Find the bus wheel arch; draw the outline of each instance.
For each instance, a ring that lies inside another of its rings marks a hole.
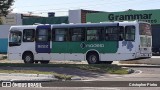
[[[86,54],[86,59],[89,65],[90,64],[98,64],[99,62],[100,56],[99,58],[99,53],[97,51],[93,50],[92,51],[88,51]]]
[[[34,56],[32,52],[30,51],[25,51],[22,56],[22,58],[24,61],[24,63],[31,63],[29,64],[34,63]]]

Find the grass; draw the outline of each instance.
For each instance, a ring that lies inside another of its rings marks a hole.
[[[53,72],[37,71],[35,70],[0,70],[0,73],[19,73],[32,74],[51,74],[55,76],[55,78],[59,79],[70,80],[71,80],[72,76],[70,75],[60,74]]]
[[[96,72],[103,73],[118,74],[128,74],[128,73],[127,69],[121,67],[116,65],[112,65],[100,64],[91,65],[85,64],[29,64],[15,63],[0,63],[0,67],[7,67],[5,66],[10,67],[52,67],[52,68],[56,67],[71,68],[75,68],[85,70]]]
[[[60,79],[67,80],[71,80],[72,76],[71,75],[59,74],[56,73],[54,74],[55,78]]]
[[[52,74],[52,72],[42,72],[34,70],[0,70],[0,73],[19,73],[32,74]]]
[[[115,65],[111,65],[102,64],[98,65],[91,65],[81,66],[77,66],[77,68],[85,70],[93,71],[103,73],[116,74],[128,74],[128,73],[127,69],[121,68],[122,67]]]

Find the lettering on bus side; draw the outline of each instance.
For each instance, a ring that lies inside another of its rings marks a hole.
[[[48,48],[48,45],[38,45],[38,48]]]
[[[87,47],[92,48],[96,47],[99,48],[103,48],[104,46],[104,44],[89,44],[81,43],[80,47],[83,48]]]
[[[86,44],[86,47],[102,47],[100,48],[104,47],[104,44]]]

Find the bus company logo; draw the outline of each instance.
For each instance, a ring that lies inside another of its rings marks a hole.
[[[86,46],[86,45],[83,41],[83,44],[82,42],[80,46],[83,50]]]
[[[103,48],[104,46],[104,44],[85,44],[83,41],[83,44],[82,42],[80,46],[83,50],[85,47],[94,48]]]
[[[96,48],[94,47],[99,48],[103,48],[104,46],[104,44],[88,44],[85,46],[90,48],[92,47]]]

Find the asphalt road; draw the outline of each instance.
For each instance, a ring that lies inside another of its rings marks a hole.
[[[94,85],[91,87],[75,87],[73,86],[79,84],[80,83],[74,83],[74,85],[73,84],[69,83],[65,83],[66,85],[68,84],[68,86],[65,86],[63,83],[59,84],[56,83],[58,82],[50,82],[50,87],[32,88],[19,88],[15,87],[9,88],[0,88],[0,90],[160,90],[160,65],[155,65],[157,66],[151,65],[122,65],[120,66],[127,67],[128,67],[132,69],[136,70],[136,72],[132,74],[126,75],[119,75],[105,74],[101,74],[93,72],[87,72],[83,70],[75,69],[76,70],[70,69],[66,69],[62,68],[56,69],[48,68],[42,67],[44,68],[38,68],[36,67],[34,68],[36,70],[50,70],[55,72],[67,74],[80,76],[81,77],[84,79],[83,83],[91,85]],[[97,87],[95,86],[101,83],[99,82],[96,83],[91,81],[109,81],[105,83],[107,84],[108,83],[115,85],[116,86],[110,87]],[[148,83],[157,84],[158,87],[154,86],[146,86],[142,87],[136,86],[130,86],[129,83],[133,83],[134,80],[134,83],[143,84]],[[22,68],[28,70],[33,68],[27,67],[25,68]],[[21,68],[15,68],[17,67],[13,68],[11,69],[23,69]],[[118,86],[120,85],[124,85],[124,87]],[[60,87],[61,84],[63,87]],[[2,67],[0,68],[4,68],[6,67]],[[68,71],[72,71],[72,73],[70,72]],[[90,83],[85,83],[88,82]],[[42,85],[43,87],[43,82]],[[157,60],[159,60],[158,58]],[[63,72],[64,71],[66,72]]]
[[[76,82],[75,83],[71,81],[71,83],[63,83],[62,81],[60,82],[52,82],[48,83],[51,85],[49,87],[45,87],[46,86],[42,83],[42,87],[43,85],[44,87],[38,88],[0,88],[0,90],[152,90],[152,89],[156,90],[160,90],[160,66],[152,66],[148,65],[142,66],[123,65],[123,66],[131,68],[135,70],[137,70],[137,72],[129,75],[120,75],[102,74],[97,75],[99,74],[91,73],[94,75],[95,74],[96,77],[85,76],[88,77],[88,80],[86,80],[81,83],[80,84]],[[157,84],[158,87],[154,86],[146,86],[142,87],[136,86],[130,86],[129,83],[136,83],[141,84],[152,83]],[[90,85],[90,87],[85,86],[83,87],[74,87],[74,85],[81,85],[79,84],[85,85]],[[99,87],[98,86],[99,84],[100,86],[102,81],[103,82],[103,81],[107,81],[105,82],[101,84],[106,84],[107,85],[103,87],[103,85]],[[112,86],[114,87],[106,86],[110,84],[114,85]],[[29,69],[28,67],[27,69]],[[82,71],[80,72],[82,73]],[[95,82],[96,81],[98,82]],[[61,87],[62,86],[64,87]]]
[[[1,67],[1,69],[8,70],[8,69],[11,70],[33,70],[44,71],[48,71],[55,72],[68,75],[77,76],[81,77],[82,80],[89,81],[87,80],[92,81],[160,81],[160,66],[149,66],[151,65],[141,66],[123,65],[121,66],[128,67],[135,70],[136,72],[132,74],[123,75],[119,75],[100,73],[92,72],[78,69],[66,68],[60,68],[44,67],[22,67],[24,68],[18,67],[11,67],[13,68],[7,67]]]

